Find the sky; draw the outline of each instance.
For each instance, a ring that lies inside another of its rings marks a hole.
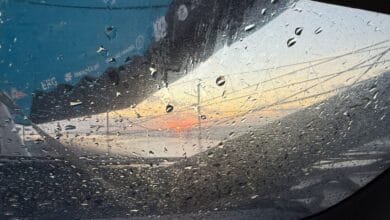
[[[320,102],[355,84],[376,76],[388,70],[390,54],[385,52],[390,48],[390,15],[308,1],[298,1],[296,4],[277,17],[262,28],[255,31],[245,38],[221,49],[204,62],[195,67],[189,74],[157,92],[135,107],[116,111],[115,114],[134,119],[141,116],[140,122],[154,129],[165,128],[180,130],[197,127],[197,86],[200,81],[200,98],[201,114],[207,116],[203,126],[215,126],[226,119],[245,116],[251,118],[261,116],[281,117],[290,113]],[[225,77],[225,84],[221,86],[216,85],[216,79],[221,76]],[[165,112],[167,104],[174,105],[174,111],[169,114]],[[293,46],[288,47],[287,42],[290,38],[294,38],[296,42]],[[299,37],[294,33],[297,27],[304,29]]]

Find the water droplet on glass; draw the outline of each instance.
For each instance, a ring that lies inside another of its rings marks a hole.
[[[253,29],[253,27],[254,29],[256,25],[255,24],[251,24],[247,26],[243,29],[246,31],[249,31]]]
[[[264,8],[261,10],[261,14],[264,15],[265,15],[265,14],[267,10],[268,9]]]
[[[66,125],[65,128],[65,130],[72,130],[76,129],[76,126],[72,125]]]
[[[70,106],[77,106],[82,104],[82,102],[80,101],[76,101],[74,102],[70,102]]]
[[[154,77],[156,76],[157,70],[155,68],[151,67],[149,68],[151,76]]]
[[[14,214],[11,212],[5,212],[4,215],[7,216],[12,216]]]
[[[294,8],[294,11],[300,12],[304,11],[300,8]]]
[[[168,104],[166,107],[166,112],[169,113],[173,111],[174,107],[172,105]]]
[[[203,120],[206,120],[207,118],[207,116],[206,115],[202,115],[199,117]]]
[[[271,3],[276,3],[278,1],[276,0],[271,0]]]
[[[290,47],[294,45],[295,45],[296,41],[295,38],[290,38],[289,40],[288,38],[287,45],[289,47]]]
[[[188,16],[188,11],[187,7],[183,4],[184,5],[180,5],[178,9],[177,14],[179,20],[182,21],[186,20],[186,19]]]
[[[378,92],[377,90],[374,94],[373,99],[374,100],[376,100],[378,96]]]
[[[105,34],[109,40],[111,40],[115,38],[116,36],[116,28],[112,26],[108,26],[107,28],[106,26],[105,33]]]
[[[100,54],[102,54],[108,51],[101,45],[101,47],[100,45],[96,52]]]
[[[295,30],[295,34],[298,36],[300,36],[302,34],[303,30],[303,28],[301,27],[297,27]]]
[[[316,34],[318,34],[322,32],[322,28],[321,27],[317,28],[314,32]]]
[[[223,76],[219,76],[216,80],[216,84],[219,86],[223,86],[225,83],[225,77]]]
[[[132,61],[132,59],[129,55],[128,57],[126,57],[125,61],[126,63]]]
[[[113,56],[112,58],[107,59],[107,63],[112,63],[116,62],[116,60]]]

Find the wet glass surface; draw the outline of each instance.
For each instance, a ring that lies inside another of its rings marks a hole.
[[[389,119],[390,85],[389,65],[390,51],[390,15],[304,0],[298,1],[245,0],[241,1],[175,0],[128,1],[122,0],[77,1],[0,0],[0,157],[0,219],[38,218],[136,218],[255,219],[298,219],[326,209],[356,192],[389,167],[390,152]]]

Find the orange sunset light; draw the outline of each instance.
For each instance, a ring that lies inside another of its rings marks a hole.
[[[192,128],[196,126],[198,121],[197,117],[193,116],[173,116],[168,118],[162,119],[158,119],[154,124],[160,128],[164,129],[168,129],[179,133]]]

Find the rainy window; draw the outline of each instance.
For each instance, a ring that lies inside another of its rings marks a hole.
[[[337,204],[366,185],[389,167],[390,149],[389,122],[390,74],[390,15],[381,12],[306,0],[244,0],[240,1],[180,0],[67,0],[0,0],[0,219],[47,218],[108,218],[151,217],[216,219],[231,218],[298,219],[309,216]]]

